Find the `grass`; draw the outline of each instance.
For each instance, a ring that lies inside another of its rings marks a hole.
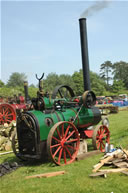
[[[72,164],[60,167],[55,165],[51,163],[42,163],[44,164],[39,163],[26,165],[22,167],[11,173],[4,176],[0,179],[0,193],[58,193],[112,193],[110,192],[117,193],[128,193],[128,177],[120,173],[110,174],[109,173],[107,179],[99,177],[95,178],[90,178],[89,176],[92,172],[93,165],[97,164],[102,155],[103,154],[99,154],[84,160],[77,162],[72,163]],[[128,149],[128,111],[122,111],[116,114],[109,115],[110,126],[111,138],[111,142],[116,148],[120,145]],[[26,176],[43,173],[55,171],[60,171],[65,169],[66,174],[59,176],[49,178],[33,179],[26,180],[25,177]],[[18,159],[12,154],[8,155],[5,155],[0,158],[0,163],[7,161],[11,162],[12,161],[18,161]]]

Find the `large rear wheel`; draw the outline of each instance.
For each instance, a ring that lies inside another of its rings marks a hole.
[[[77,155],[79,149],[80,139],[78,131],[74,124],[70,122],[64,121],[63,121],[55,124],[51,129],[48,136],[47,142],[47,146],[48,154],[51,159],[55,164],[59,165],[63,165],[72,163],[75,159]]]

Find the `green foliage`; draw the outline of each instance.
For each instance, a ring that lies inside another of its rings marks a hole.
[[[37,94],[38,88],[33,87],[29,87],[28,89],[28,93],[30,97],[30,98],[37,97]]]
[[[7,85],[9,87],[14,87],[19,86],[19,87],[24,85],[24,81],[26,81],[27,77],[24,73],[21,73],[16,72],[12,73],[12,74],[9,79]]]
[[[106,85],[104,81],[99,77],[99,75],[93,72],[90,72],[91,87],[91,91],[92,89],[95,93],[95,94],[99,96],[104,94],[105,90],[105,85]]]
[[[78,94],[78,96],[83,94],[84,90],[83,81],[83,74],[82,70],[78,70],[80,71],[78,73],[77,71],[75,72],[74,73],[72,76],[73,81],[75,86],[74,89],[74,90],[76,94],[77,96]]]
[[[128,193],[128,177],[122,173],[107,174],[107,178],[105,179],[101,177],[91,178],[89,176],[92,172],[93,166],[98,163],[100,159],[104,154],[96,155],[91,157],[84,159],[86,160],[77,161],[69,165],[59,167],[50,162],[44,163],[40,163],[36,161],[36,163],[32,163],[28,164],[29,163],[21,162],[25,165],[15,171],[11,172],[11,173],[4,176],[0,179],[0,189],[1,193],[12,193],[16,192],[21,193],[112,193],[110,192],[119,193]],[[109,115],[110,126],[111,138],[110,143],[115,145],[113,146],[117,148],[120,144],[124,148],[128,149],[128,127],[127,111],[123,111],[116,114]],[[64,170],[67,172],[63,175],[57,176],[49,178],[42,178],[26,179],[24,177],[39,174],[49,172],[62,171],[60,170]],[[1,156],[0,162],[2,163],[7,161],[11,162],[19,160],[13,154],[9,154],[7,155]]]
[[[23,96],[23,89],[19,87],[14,87],[16,88],[10,87],[11,88],[4,87],[2,88],[0,88],[0,96],[3,97],[13,97],[14,95],[18,95],[20,92]]]
[[[2,86],[3,88],[5,84],[3,84],[5,83],[0,80],[0,89]]]
[[[109,74],[110,72],[111,74],[112,69],[112,65],[111,61],[108,61],[104,62],[102,65],[101,63],[100,72],[100,76],[105,82],[106,80],[107,85],[109,85],[109,80],[111,80],[112,79]]]
[[[117,62],[113,64],[113,70],[114,80],[119,80],[123,81],[125,87],[128,89],[128,63],[123,61],[119,61],[121,62]]]
[[[96,95],[103,95],[103,94],[105,91],[105,85],[106,85],[104,81],[99,77],[99,75],[93,72],[90,72],[91,89],[92,90],[94,91]],[[82,95],[84,91],[83,86],[83,73],[81,69],[79,72],[75,72],[72,76],[75,86],[75,93],[78,95]]]
[[[68,85],[72,87],[74,86],[74,84],[71,76],[69,75],[64,74],[60,75],[58,75],[55,73],[52,73],[48,74],[48,75],[44,81],[44,89],[45,93],[47,91],[50,93],[54,91],[52,90],[54,90],[56,86],[63,85]]]
[[[112,87],[112,89],[114,93],[118,93],[118,94],[125,89],[124,84],[122,80],[117,80],[119,81],[114,80]]]

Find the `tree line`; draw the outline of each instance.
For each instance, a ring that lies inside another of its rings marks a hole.
[[[104,63],[100,65],[100,73],[98,74],[94,72],[90,71],[91,90],[93,90],[97,96],[106,95],[104,96],[109,96],[116,95],[124,93],[128,94],[128,63],[123,61],[113,63],[110,61],[105,61]],[[44,92],[47,92],[51,94],[55,87],[59,85],[69,85],[74,91],[76,95],[82,95],[84,91],[83,80],[83,73],[81,68],[79,71],[74,71],[73,75],[65,74],[58,75],[55,73],[49,73],[45,79],[43,81]],[[6,84],[0,80],[0,96],[5,97],[9,97],[14,95],[15,94],[22,93],[20,94],[24,95],[24,83],[27,79],[27,77],[25,73],[21,73],[15,72],[13,73],[12,73],[8,80],[7,84]],[[33,84],[29,85],[29,93],[30,97],[35,97],[38,89],[38,85],[34,85]]]

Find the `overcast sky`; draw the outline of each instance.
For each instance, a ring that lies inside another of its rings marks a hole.
[[[39,76],[44,72],[46,77],[49,73],[54,72],[58,74],[68,74],[72,75],[74,71],[78,71],[82,67],[81,60],[80,40],[79,31],[79,24],[78,20],[84,11],[95,3],[94,1],[2,1],[1,4],[1,78],[5,83],[13,72],[24,72],[28,77],[29,84],[33,83],[37,84],[35,73]],[[106,8],[94,13],[89,17],[87,17],[88,45],[89,49],[89,56],[90,70],[99,74],[100,65],[107,60],[114,62],[120,61],[122,60],[128,62],[128,1],[110,1]]]

